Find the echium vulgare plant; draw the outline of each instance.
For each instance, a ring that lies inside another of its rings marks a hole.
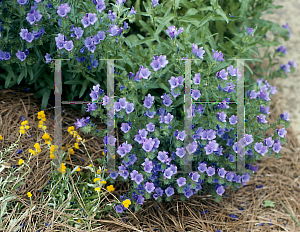
[[[215,201],[220,201],[226,187],[238,188],[246,184],[258,167],[253,165],[256,160],[274,153],[274,157],[279,158],[281,149],[289,126],[289,115],[286,111],[277,122],[268,127],[266,118],[269,114],[270,94],[275,94],[277,90],[267,82],[263,83],[263,79],[258,80],[255,89],[246,91],[245,106],[246,123],[244,140],[245,158],[247,172],[241,176],[236,173],[236,162],[237,145],[236,138],[237,110],[234,104],[228,105],[230,99],[236,99],[236,90],[235,79],[242,76],[239,70],[231,65],[211,75],[208,86],[201,78],[201,74],[192,70],[192,77],[191,96],[194,101],[205,99],[207,93],[214,93],[215,97],[225,99],[214,107],[209,104],[194,104],[188,114],[192,119],[191,129],[193,133],[192,137],[194,141],[185,147],[184,140],[186,135],[183,127],[184,121],[183,117],[176,118],[172,113],[173,105],[177,98],[183,95],[184,75],[180,74],[173,76],[168,80],[169,88],[161,97],[150,94],[151,85],[162,78],[158,73],[169,65],[169,61],[165,55],[154,55],[150,64],[143,64],[137,73],[129,72],[128,86],[121,86],[121,96],[114,103],[116,122],[121,124],[123,142],[116,151],[122,159],[122,164],[118,163],[118,171],[110,170],[109,175],[113,184],[115,180],[125,181],[129,180],[132,187],[127,194],[120,196],[121,200],[127,200],[133,204],[114,205],[116,212],[120,213],[129,208],[136,211],[140,209],[145,199],[153,198],[159,202],[163,200],[170,201],[174,195],[181,194],[180,200],[184,200],[197,193],[210,192]],[[87,112],[91,112],[91,116],[101,118],[105,123],[109,123],[106,118],[105,110],[110,101],[98,84],[94,86],[90,95],[93,103],[88,104]],[[80,128],[85,133],[89,133],[93,128],[92,121],[88,118],[77,119],[76,128]],[[192,161],[193,171],[189,173],[177,173],[184,165],[184,157],[186,152],[192,155]],[[193,57],[202,59],[200,69],[204,67],[205,51],[192,43],[191,48]],[[208,65],[225,62],[221,52],[213,50],[213,60],[206,59]],[[284,128],[276,129],[276,133],[269,137],[264,139],[260,132],[276,126],[283,122]],[[183,30],[170,27],[165,31],[172,39]],[[117,138],[104,136],[103,143],[114,146]],[[138,95],[142,92],[147,92],[142,98]],[[136,91],[130,91],[130,87],[136,89]]]

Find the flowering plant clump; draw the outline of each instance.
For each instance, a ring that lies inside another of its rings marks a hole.
[[[182,201],[197,193],[210,192],[213,198],[220,201],[226,187],[239,188],[247,183],[258,166],[254,166],[255,160],[274,153],[274,157],[280,157],[281,145],[285,142],[286,130],[289,126],[289,115],[286,111],[282,118],[268,127],[267,123],[270,95],[276,93],[276,87],[270,86],[267,81],[262,85],[263,78],[256,82],[256,86],[247,89],[245,104],[246,126],[244,142],[246,154],[246,173],[242,175],[237,174],[235,165],[237,149],[236,135],[237,113],[236,105],[229,104],[230,100],[236,101],[236,80],[242,76],[239,70],[226,60],[233,57],[228,46],[220,45],[228,54],[224,53],[215,47],[210,48],[205,44],[198,48],[199,42],[188,42],[187,37],[182,41],[179,36],[186,36],[184,27],[169,26],[165,31],[170,43],[161,50],[167,55],[152,54],[153,50],[158,52],[159,48],[150,50],[154,60],[141,64],[136,72],[129,72],[129,78],[124,80],[118,80],[117,98],[114,104],[116,123],[123,133],[122,138],[126,142],[117,147],[116,151],[122,159],[122,163],[118,163],[118,171],[110,171],[109,176],[112,183],[116,180],[125,181],[130,181],[132,187],[128,193],[121,196],[121,200],[131,199],[131,209],[139,210],[145,199],[165,200],[170,201],[174,195],[180,194]],[[214,107],[210,104],[193,104],[192,108],[188,110],[188,116],[192,118],[191,130],[193,142],[184,147],[185,132],[182,106],[184,101],[184,76],[182,64],[174,65],[176,59],[180,58],[184,59],[188,57],[201,59],[192,66],[192,78],[191,95],[193,102],[199,101],[208,103],[212,100],[219,103]],[[112,121],[107,121],[107,106],[111,100],[97,84],[90,93],[93,103],[88,104],[87,111],[94,117],[98,117],[108,125],[114,125]],[[96,130],[88,116],[79,120],[75,124],[77,129],[81,128],[84,133],[92,133],[100,137],[104,137],[103,142],[109,146],[115,146],[116,139]],[[238,57],[259,41],[254,34],[258,30],[245,26],[245,31],[237,36],[244,43],[238,46]],[[182,174],[178,172],[184,168],[184,158],[187,151],[192,157],[193,172]],[[264,139],[259,133],[275,127],[281,123],[285,126],[274,135]],[[153,13],[157,4],[152,1],[153,6],[144,5],[153,22]],[[128,208],[123,205],[115,205],[116,213],[121,213]],[[142,25],[155,39],[155,33],[143,23]],[[237,46],[235,40],[230,40],[233,44]],[[169,10],[164,17],[168,18]],[[174,53],[167,53],[168,49]],[[132,46],[134,52],[138,51]]]

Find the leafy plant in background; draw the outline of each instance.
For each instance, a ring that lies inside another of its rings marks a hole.
[[[125,70],[138,71],[138,61],[148,59],[155,53],[170,51],[170,46],[166,43],[161,43],[160,39],[167,39],[166,33],[162,33],[163,29],[177,23],[185,29],[181,43],[189,41],[202,46],[207,50],[207,42],[214,49],[224,53],[224,57],[251,58],[253,51],[257,52],[256,45],[269,46],[275,46],[280,44],[277,40],[269,41],[262,37],[269,30],[286,40],[288,39],[288,30],[276,24],[259,18],[264,10],[270,13],[270,9],[278,9],[282,6],[274,6],[271,1],[245,1],[231,0],[229,5],[224,1],[213,0],[209,1],[158,1],[152,11],[146,11],[145,4],[140,1],[118,1],[114,4],[110,4],[106,1],[95,0],[86,2],[70,1],[66,3],[62,1],[47,0],[43,1],[23,0],[1,1],[2,10],[0,16],[1,27],[0,54],[0,68],[4,73],[0,77],[5,82],[0,88],[7,88],[23,82],[33,85],[37,98],[43,97],[42,110],[46,108],[49,98],[54,98],[54,63],[50,62],[49,58],[70,58],[70,61],[62,61],[63,89],[62,100],[72,101],[78,98],[87,101],[90,87],[99,83],[106,92],[106,69],[104,60],[97,62],[99,58],[115,59],[124,58],[116,62],[115,66],[119,68],[124,72],[115,72],[116,78],[125,78]],[[241,30],[244,24],[256,28],[253,40],[243,41]],[[256,84],[249,76],[253,74],[246,63],[245,82],[247,91]],[[99,36],[90,48],[85,44],[90,36]],[[178,40],[179,56],[184,57],[182,45]],[[277,72],[273,75],[284,76],[284,72]],[[156,51],[152,50],[153,45],[158,45]],[[82,105],[80,109],[83,113],[86,106]],[[190,32],[196,32],[196,37],[192,37]],[[70,105],[79,110],[79,105]],[[133,24],[129,26],[126,20]],[[243,49],[245,42],[248,46]],[[146,33],[152,37],[145,37]],[[150,0],[146,4],[151,5]],[[153,26],[149,27],[150,21]],[[113,33],[109,32],[112,27]],[[178,65],[183,65],[178,61]]]

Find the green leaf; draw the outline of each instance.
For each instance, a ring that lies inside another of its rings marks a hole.
[[[72,85],[75,84],[81,85],[82,83],[82,81],[78,80],[72,80],[64,82],[64,84]]]
[[[264,203],[264,207],[275,207],[275,203],[274,205],[275,202],[269,200],[265,200]]]
[[[157,28],[156,33],[155,31],[155,36],[158,36],[163,29],[166,24],[172,20],[175,16],[173,13],[170,15],[169,14],[172,7],[169,7],[169,8],[161,21],[160,25]]]
[[[244,64],[249,71],[250,71],[251,75],[253,75],[253,73],[250,67],[249,67],[247,63],[244,63]]]
[[[47,87],[43,89],[44,93],[43,95],[41,109],[44,110],[47,108],[48,101],[50,96],[51,91],[52,90]]]
[[[207,23],[209,21],[214,17],[213,13],[210,13],[206,15],[200,22],[199,26],[197,27],[200,27]]]
[[[17,83],[19,85],[23,79],[25,75],[24,70],[23,68],[18,78]]]
[[[228,23],[228,19],[225,13],[219,5],[216,11],[218,14],[222,16],[224,20]]]
[[[198,13],[200,11],[194,8],[192,8],[188,10],[185,15],[187,16],[190,15],[194,15]]]
[[[218,44],[218,45],[232,56],[234,56],[234,52],[232,50],[228,45],[221,43]]]
[[[33,80],[34,76],[33,75],[32,67],[28,66],[28,69],[27,69],[29,73],[30,77],[30,80]]]
[[[85,80],[82,86],[81,90],[79,94],[79,98],[81,98],[85,91],[89,83],[89,80]]]
[[[179,8],[180,0],[175,0],[175,9],[180,9],[182,8]]]
[[[9,85],[11,81],[11,75],[12,74],[8,73],[6,79],[4,88],[8,88]]]
[[[16,189],[20,186],[26,183],[23,182],[21,182],[19,183],[12,188],[11,191],[15,190]]]
[[[129,36],[124,39],[124,40],[127,45],[127,46],[131,47],[133,43],[136,43],[134,42],[139,41],[139,38],[134,34],[133,34]]]
[[[139,45],[152,41],[156,40],[155,39],[154,37],[150,37],[140,40],[139,41],[134,43],[130,48],[134,47],[138,45]]]
[[[142,20],[139,20],[139,21],[144,28],[150,33],[150,35],[154,36],[154,32],[152,28],[150,28],[150,26]]]
[[[169,88],[164,84],[163,83],[159,83],[159,87],[160,87],[167,91],[168,92],[169,92]]]

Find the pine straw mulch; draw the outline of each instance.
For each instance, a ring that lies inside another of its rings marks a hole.
[[[90,219],[90,225],[99,224],[92,227],[94,231],[153,231],[179,232],[190,231],[234,231],[300,231],[300,204],[299,200],[300,192],[300,179],[299,144],[291,127],[287,131],[287,141],[283,146],[280,159],[265,156],[258,162],[258,171],[245,186],[235,191],[227,189],[221,202],[217,203],[205,196],[194,195],[182,203],[178,197],[163,205],[152,200],[145,201],[142,209],[138,212],[129,214],[124,218],[116,218],[110,215],[100,220]],[[30,203],[26,193],[29,191],[33,194],[32,199],[37,208],[16,224],[26,222],[21,231],[37,231],[37,227],[43,231],[88,231],[88,227],[84,225],[81,229],[73,228],[57,219],[63,217],[66,222],[68,213],[63,209],[54,210],[45,204],[40,204],[39,200],[42,195],[38,190],[43,188],[51,178],[47,175],[51,170],[49,150],[43,148],[47,145],[42,140],[43,131],[38,126],[37,112],[41,110],[41,99],[36,100],[32,92],[24,93],[24,84],[22,88],[18,86],[5,90],[0,90],[0,133],[4,138],[0,143],[0,147],[2,151],[17,140],[22,116],[28,120],[30,128],[18,145],[10,154],[9,165],[18,165],[18,159],[23,158],[26,162],[28,158],[28,151],[38,141],[41,145],[42,152],[30,162],[31,171],[26,177],[20,190],[13,193],[18,197],[18,204],[24,205],[22,213],[30,207],[24,203]],[[66,113],[62,113],[63,119],[63,144],[74,144],[74,138],[67,131],[67,127],[74,125],[76,119],[89,116],[89,112],[84,115],[67,105],[62,105]],[[93,160],[100,156],[104,147],[102,139],[80,133],[81,137],[86,140],[86,146]],[[282,111],[280,107],[282,97],[278,91],[271,99],[269,123],[274,123]],[[54,139],[54,110],[50,104],[45,111],[47,131]],[[85,166],[89,165],[87,153],[80,147],[85,153],[75,150],[74,157],[82,157],[86,161],[81,163],[80,159],[64,161],[69,167],[73,168],[77,165]],[[125,182],[121,184],[116,180],[114,195],[118,197],[128,190],[129,186]],[[264,200],[269,200],[275,202],[275,207],[263,207]],[[9,222],[16,212],[14,212],[3,222],[4,226]],[[231,213],[238,216],[237,220],[230,217]],[[23,149],[22,153],[16,154],[17,149]],[[105,125],[95,123],[103,129]],[[118,138],[117,145],[123,142]],[[121,131],[116,131],[118,137]],[[45,227],[45,223],[52,224]],[[31,134],[35,135],[30,138]]]

